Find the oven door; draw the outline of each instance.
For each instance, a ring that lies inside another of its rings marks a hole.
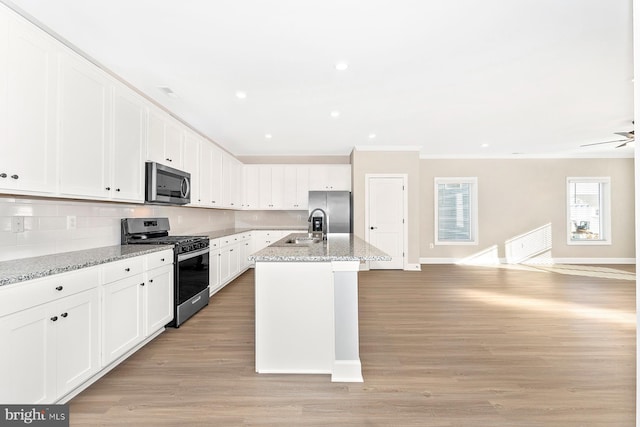
[[[174,320],[177,326],[208,304],[209,298],[209,261],[210,251],[208,247],[200,250],[178,255],[176,265],[175,289],[176,293],[176,315]]]

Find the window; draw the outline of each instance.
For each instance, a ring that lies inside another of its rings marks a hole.
[[[584,178],[567,178],[567,196],[568,244],[611,244],[610,199],[610,177]]]
[[[469,178],[435,178],[435,244],[477,244],[477,177]]]

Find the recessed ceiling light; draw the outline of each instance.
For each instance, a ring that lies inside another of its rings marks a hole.
[[[335,65],[336,70],[342,71],[347,69],[348,68],[348,64],[346,62],[342,61],[341,62],[337,62]]]
[[[266,139],[270,139],[272,138],[272,134],[268,133],[266,135],[265,133],[265,137]]]
[[[482,149],[483,148],[485,148],[489,147],[489,144],[488,143],[485,143],[481,144]]]
[[[376,138],[376,134],[375,133],[371,133],[368,135],[369,139],[374,139]]]
[[[159,86],[158,88],[168,96],[174,98],[178,98],[178,97],[175,93],[170,87],[166,86]]]
[[[338,118],[340,116],[340,112],[336,110],[332,111],[331,110],[330,116],[334,118]]]
[[[242,91],[237,91],[235,94],[235,96],[239,99],[245,99],[247,96],[246,92]]]

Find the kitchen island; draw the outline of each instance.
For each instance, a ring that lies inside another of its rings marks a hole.
[[[255,264],[255,298],[256,372],[265,373],[331,374],[331,382],[363,382],[359,354],[358,315],[358,272],[362,261],[381,261],[390,260],[389,256],[352,234],[329,234],[326,240],[319,239],[311,240],[306,233],[291,234],[249,257]]]

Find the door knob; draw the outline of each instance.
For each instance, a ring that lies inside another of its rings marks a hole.
[[[372,230],[377,229],[377,227],[371,226],[370,229]]]

